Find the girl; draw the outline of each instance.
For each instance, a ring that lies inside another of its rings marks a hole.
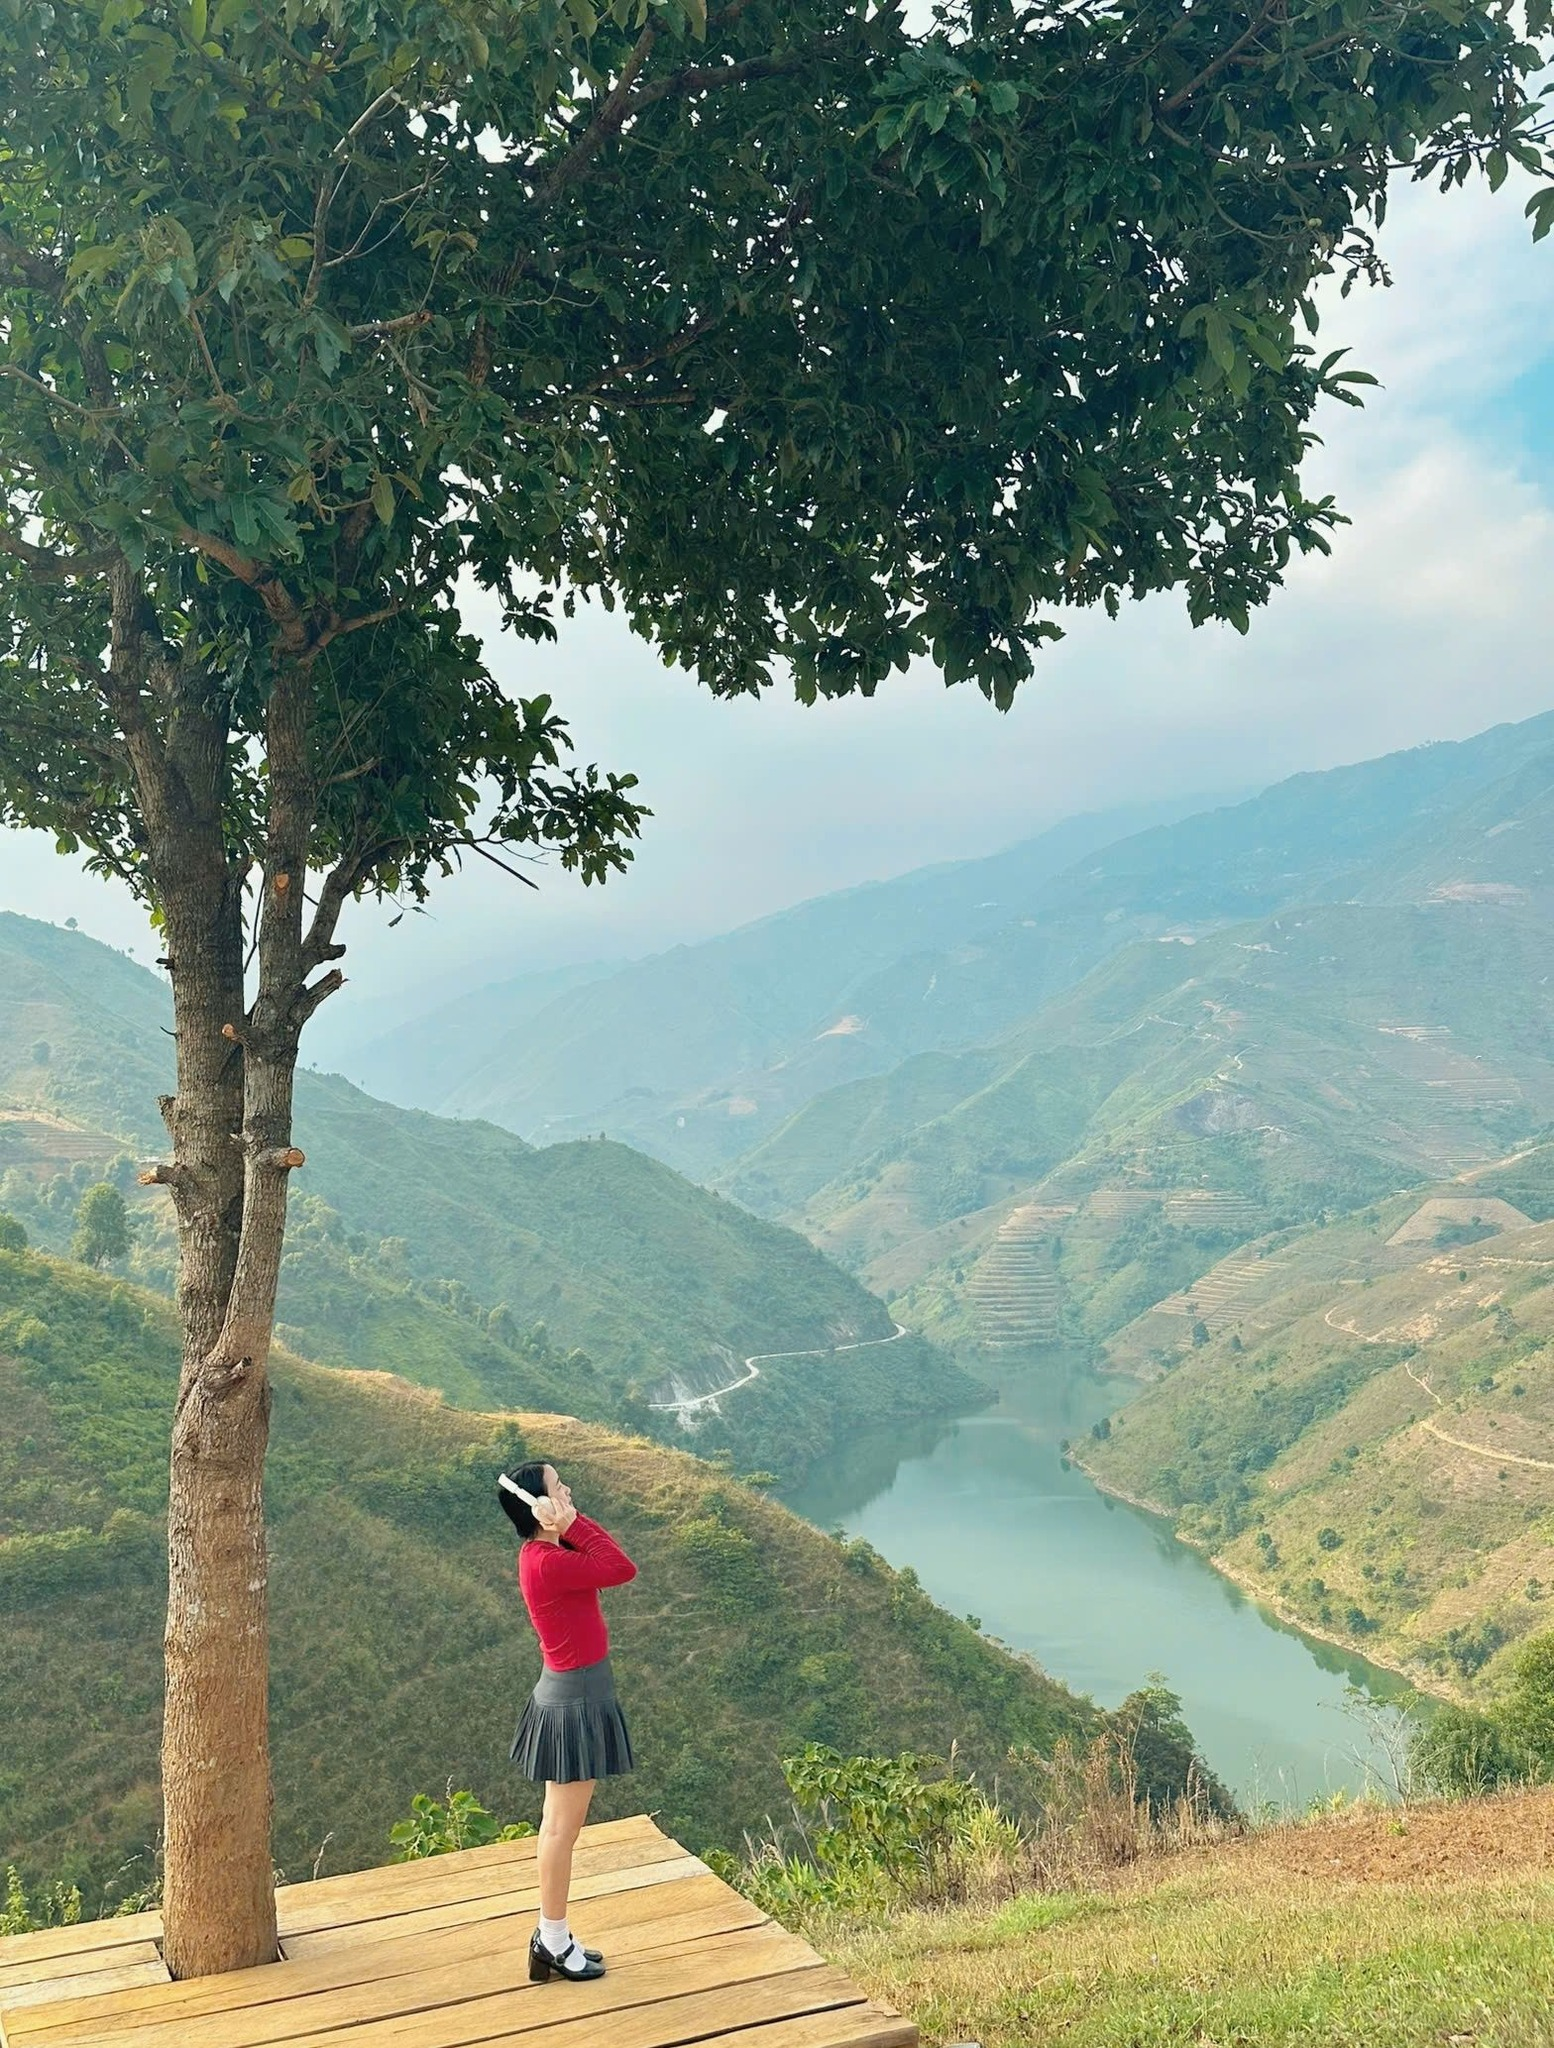
[[[545,1982],[552,1974],[580,1982],[604,1975],[603,1957],[575,1942],[567,1920],[574,1845],[585,1820],[597,1778],[631,1771],[634,1763],[628,1731],[616,1698],[599,1590],[633,1580],[637,1568],[602,1527],[577,1512],[569,1489],[549,1464],[535,1462],[498,1476],[499,1502],[522,1540],[518,1563],[519,1585],[542,1649],[544,1668],[520,1722],[510,1755],[529,1778],[546,1786],[537,1857],[541,1916],[530,1946],[530,1979]]]

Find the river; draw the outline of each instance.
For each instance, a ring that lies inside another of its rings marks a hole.
[[[1299,1808],[1330,1794],[1388,1782],[1385,1746],[1349,1698],[1350,1687],[1383,1704],[1408,1690],[1393,1674],[1282,1625],[1173,1536],[1167,1523],[1106,1497],[1059,1453],[1060,1442],[1084,1437],[1093,1421],[1119,1405],[1122,1386],[1077,1372],[1049,1369],[1028,1374],[1003,1388],[996,1406],[948,1423],[889,1428],[858,1438],[785,1496],[789,1505],[818,1526],[868,1540],[893,1566],[912,1568],[933,1599],[1037,1660],[1053,1676],[1111,1708],[1154,1672],[1178,1695],[1203,1755],[1244,1804]]]

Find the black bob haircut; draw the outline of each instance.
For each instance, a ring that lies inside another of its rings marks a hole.
[[[538,1534],[539,1524],[531,1508],[506,1488],[498,1486],[497,1495],[499,1504],[521,1538],[526,1540]],[[540,1459],[517,1466],[505,1475],[515,1484],[537,1498],[546,1492],[545,1474],[548,1460]]]

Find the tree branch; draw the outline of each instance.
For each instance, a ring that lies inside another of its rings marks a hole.
[[[429,310],[423,309],[416,312],[381,321],[353,326],[348,330],[353,340],[364,340],[419,330],[431,323],[433,316]]]
[[[754,58],[721,66],[688,66],[677,73],[647,85],[634,95],[626,114],[628,118],[640,109],[681,93],[718,90],[767,78],[792,75],[821,53],[818,49],[785,55]]]
[[[184,545],[216,561],[238,580],[255,591],[273,623],[279,628],[283,652],[294,659],[309,655],[315,651],[310,645],[306,618],[293,596],[272,568],[247,556],[220,537],[186,526],[179,530],[178,539]]]
[[[346,985],[346,976],[337,968],[333,968],[318,981],[305,987],[293,1005],[292,1015],[300,1032],[323,1002]]]
[[[65,278],[63,270],[51,260],[23,247],[7,234],[0,230],[0,260],[22,276],[26,281],[40,289],[56,295],[63,289]]]
[[[22,561],[39,580],[52,582],[105,574],[117,556],[115,550],[105,549],[74,557],[38,546],[0,527],[0,553]]]
[[[1262,11],[1242,35],[1184,86],[1161,103],[1160,111],[1168,115],[1176,112],[1189,103],[1202,88],[1238,59],[1241,54],[1282,11],[1281,0],[1266,0]]]
[[[650,19],[633,47],[613,88],[596,110],[583,134],[538,184],[532,202],[538,208],[548,207],[587,167],[594,157],[620,130],[632,110],[633,89],[657,41],[658,25]]]

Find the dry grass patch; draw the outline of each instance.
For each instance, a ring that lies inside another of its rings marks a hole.
[[[1379,1811],[1276,1830],[1137,1865],[1103,1890],[1027,1895],[993,1912],[900,1915],[885,1927],[822,1930],[821,1941],[860,1981],[918,2019],[928,2043],[975,2041],[988,2048],[1294,2048],[1549,2048],[1554,2032],[1554,1798],[1545,1792],[1401,1815]]]

